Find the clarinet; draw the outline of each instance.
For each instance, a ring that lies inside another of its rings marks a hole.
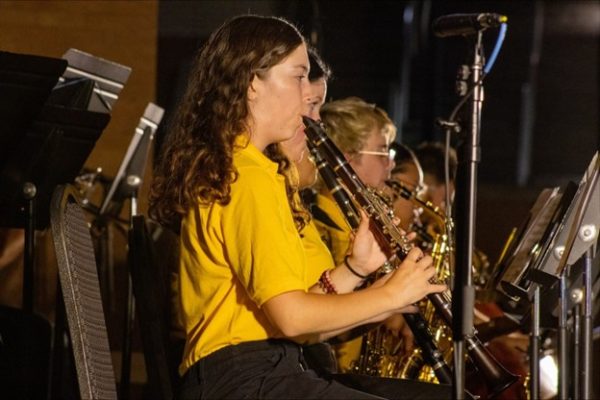
[[[451,369],[445,361],[442,353],[438,348],[430,332],[427,322],[419,312],[412,314],[403,314],[404,318],[414,335],[417,344],[422,350],[423,358],[427,364],[431,366],[439,382],[445,384],[452,384],[452,374]],[[344,215],[349,224],[353,229],[357,228],[360,222],[359,214],[357,208],[345,189],[338,183],[336,174],[327,162],[322,158],[318,149],[308,140],[308,146],[319,173]],[[389,272],[384,270],[382,273]]]
[[[364,185],[350,166],[341,152],[327,135],[323,127],[310,118],[303,116],[305,131],[309,144],[316,149],[323,159],[333,170],[336,176],[352,195],[354,199],[369,217],[374,229],[374,236],[382,248],[392,255],[390,260],[395,263],[404,259],[412,246],[397,226],[393,222],[393,215],[380,197]],[[469,355],[471,359],[481,372],[491,393],[490,398],[494,397],[516,382],[521,377],[511,373],[503,367],[483,345],[474,332],[465,338]],[[452,327],[452,316],[450,300],[442,293],[431,293],[426,296],[448,325]]]

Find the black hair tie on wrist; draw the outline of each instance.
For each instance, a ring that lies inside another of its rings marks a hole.
[[[358,277],[362,279],[365,279],[369,276],[367,275],[362,275],[360,274],[355,270],[351,267],[348,261],[349,255],[346,255],[344,258],[344,263],[351,273]]]

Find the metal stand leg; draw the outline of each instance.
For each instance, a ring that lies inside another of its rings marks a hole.
[[[106,310],[111,313],[115,313],[117,306],[115,297],[114,272],[113,236],[111,222],[101,217],[96,219],[94,231],[96,232],[97,247],[99,256],[97,257],[98,261],[98,271],[103,302]]]
[[[582,338],[581,375],[581,399],[591,399],[592,395],[591,391],[593,342],[592,341],[593,333],[592,308],[592,297],[593,293],[592,288],[593,273],[592,269],[593,253],[593,249],[591,247],[585,252],[583,277],[584,291],[582,331]]]
[[[530,344],[530,379],[529,383],[530,397],[531,400],[538,400],[540,397],[539,373],[540,357],[540,346],[541,342],[540,327],[540,287],[536,286],[533,297],[532,312],[532,320]]]
[[[133,291],[131,277],[131,268],[129,267],[127,272],[128,278],[128,285],[126,302],[127,306],[125,316],[123,340],[121,380],[120,393],[120,399],[129,399],[130,378],[132,350],[131,348],[132,336],[135,318],[135,300],[133,295]],[[137,214],[137,192],[135,189],[130,198],[130,226],[132,226],[133,217]]]
[[[23,195],[27,203],[27,218],[25,231],[24,254],[23,285],[22,303],[24,312],[33,313],[34,281],[34,262],[35,253],[34,249],[35,243],[35,200],[37,189],[33,183],[27,182],[23,186]]]
[[[55,321],[53,333],[53,339],[51,351],[48,396],[47,400],[56,399],[64,397],[64,387],[62,387],[64,370],[64,361],[66,354],[64,339],[66,328],[66,319],[61,287],[59,282],[57,286]]]
[[[128,279],[128,286],[126,304],[127,304],[124,323],[123,341],[122,350],[121,377],[119,398],[125,400],[130,398],[130,391],[131,359],[132,353],[131,338],[133,330],[134,322],[135,304],[132,292],[132,284],[130,276]]]
[[[558,390],[560,399],[569,399],[568,388],[570,368],[568,354],[568,342],[567,321],[568,309],[567,284],[565,274],[562,274],[559,281],[560,288],[559,303],[558,340],[559,362],[559,373]]]
[[[573,353],[572,351],[573,359],[572,363],[574,372],[573,374],[572,389],[573,395],[573,399],[580,399],[580,373],[579,369],[580,365],[581,343],[580,339],[581,335],[581,315],[582,309],[581,304],[575,304],[573,311]],[[578,297],[582,297],[579,293]]]

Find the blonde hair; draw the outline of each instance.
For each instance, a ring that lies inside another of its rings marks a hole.
[[[389,142],[394,140],[396,133],[396,128],[392,121],[384,110],[374,104],[368,103],[357,97],[350,97],[345,99],[334,101],[324,104],[320,111],[321,118],[330,137],[342,152],[351,155],[357,154],[360,150],[364,148],[371,132],[376,129],[386,136]]]

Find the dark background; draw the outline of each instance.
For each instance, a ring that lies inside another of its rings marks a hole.
[[[443,132],[433,126],[435,118],[448,116],[458,99],[454,89],[457,68],[463,63],[470,64],[472,44],[462,37],[438,38],[431,33],[431,22],[439,16],[454,13],[494,12],[508,15],[508,31],[497,61],[484,83],[485,99],[483,106],[481,138],[482,159],[478,169],[479,179],[477,222],[477,244],[494,262],[512,226],[519,225],[542,188],[564,185],[568,180],[578,181],[600,143],[598,76],[600,20],[600,3],[595,1],[341,1],[160,1],[159,6],[157,101],[169,113],[174,109],[184,86],[192,57],[211,32],[230,16],[247,13],[283,16],[296,24],[333,69],[327,100],[359,96],[386,109],[399,128],[398,140],[412,147],[425,140],[444,140]],[[498,28],[484,32],[484,54],[490,55],[498,34]]]

